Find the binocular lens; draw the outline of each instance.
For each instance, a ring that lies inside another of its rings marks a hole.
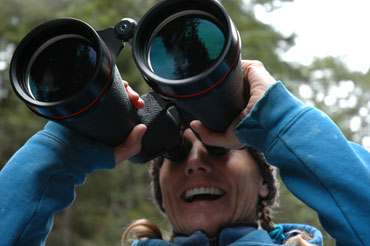
[[[87,84],[94,74],[97,60],[97,54],[95,50],[86,39],[78,35],[69,34],[55,37],[42,45],[35,53],[32,58],[27,70],[27,79],[28,93],[35,99],[44,102],[54,102],[65,99],[74,95],[82,89]]]
[[[213,65],[221,55],[225,45],[225,36],[219,25],[215,24],[216,22],[204,15],[194,14],[181,16],[184,12],[171,17],[160,26],[158,31],[154,33],[149,50],[149,63],[154,73],[160,77],[172,80],[185,79],[196,75],[204,71]]]

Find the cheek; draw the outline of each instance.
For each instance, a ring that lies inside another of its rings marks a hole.
[[[168,164],[165,160],[159,172],[159,182],[162,189],[162,190],[168,188],[168,187],[172,187],[173,183],[173,178],[172,178],[174,175],[173,168],[171,168],[170,164]]]
[[[177,178],[173,178],[176,176],[176,172],[175,172],[166,165],[164,164],[161,169],[159,176],[159,180],[160,184],[163,203],[164,208],[166,209],[166,213],[170,211],[169,210],[173,209],[173,206],[171,205],[176,198],[176,182]]]
[[[234,223],[238,221],[256,221],[256,209],[258,200],[259,188],[259,174],[253,165],[244,165],[246,164],[233,167],[233,176],[234,184],[233,193],[234,191],[232,204],[234,208],[233,212],[232,221]]]
[[[159,173],[159,181],[160,187],[164,187],[162,186],[166,184],[166,182],[167,176],[166,171],[164,167],[162,167]]]
[[[256,221],[256,213],[258,197],[258,193],[254,184],[250,182],[242,182],[238,183],[235,194],[233,203],[234,210],[232,214],[232,224],[240,221],[245,221],[252,222]]]
[[[165,209],[165,213],[169,220],[173,228],[178,229],[176,228],[181,228],[182,223],[181,212],[178,205],[178,199],[176,196],[176,186],[175,181],[178,179],[174,178],[174,174],[167,169],[162,167],[159,178],[160,182],[162,198],[163,203],[162,204],[163,208]]]
[[[170,198],[172,190],[171,188],[173,187],[171,176],[168,169],[166,167],[162,167],[161,171],[160,172],[159,181],[161,189],[163,203],[167,203],[165,202],[169,200],[172,198]]]
[[[253,203],[256,199],[257,196],[258,198],[258,190],[257,181],[256,177],[252,174],[244,171],[244,175],[237,175],[239,176],[235,178],[239,181],[236,181],[237,191],[237,200],[238,200],[245,203]],[[242,173],[243,172],[239,173],[242,174]]]

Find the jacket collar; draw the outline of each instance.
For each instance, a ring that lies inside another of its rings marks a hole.
[[[323,241],[321,232],[317,229],[311,226],[298,224],[281,224],[276,227],[279,231],[274,234],[269,234],[263,230],[258,230],[255,226],[245,225],[230,227],[222,229],[217,238],[213,239],[209,239],[205,233],[198,231],[189,236],[179,235],[175,236],[174,243],[171,243],[158,239],[136,240],[133,244],[133,246],[175,246],[173,245],[182,246],[206,246],[212,245],[224,246],[233,243],[232,245],[250,245],[250,243],[259,243],[259,245],[281,245],[281,236],[285,237],[284,240],[289,239],[289,237],[286,233],[293,230],[302,230],[314,237],[308,243],[323,246]]]
[[[209,238],[208,235],[201,231],[197,231],[190,236],[176,235],[174,239],[174,244],[181,246],[195,246],[193,245],[202,246],[207,246],[211,245],[224,246],[228,245],[242,237],[256,230],[257,230],[257,224],[254,223],[245,225],[240,225],[229,227],[223,228],[220,232],[217,237],[213,238]]]

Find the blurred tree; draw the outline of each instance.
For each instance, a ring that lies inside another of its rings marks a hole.
[[[40,128],[44,121],[34,115],[15,97],[13,92],[10,88],[8,72],[9,63],[16,44],[20,41],[29,29],[49,17],[47,15],[48,11],[42,11],[45,4],[31,0],[26,5],[24,1],[15,1],[1,0],[0,19],[0,108],[0,163],[4,164],[5,162],[34,132]]]
[[[0,109],[0,161],[1,165],[5,164],[12,154],[23,145],[25,141],[44,125],[45,121],[32,113],[15,95],[10,86],[8,74],[10,59],[16,45],[32,28],[50,19],[67,16],[81,19],[88,23],[98,30],[113,25],[122,18],[129,16],[137,19],[143,15],[144,7],[149,8],[150,1],[120,1],[116,2],[100,1],[61,1],[57,0],[45,1],[16,1],[0,0],[3,7],[0,11]],[[77,188],[77,200],[70,208],[56,215],[54,229],[48,240],[48,245],[99,245],[116,242],[118,246],[123,227],[138,215],[158,221],[162,218],[148,200],[148,173],[145,166],[139,167],[127,163],[111,171],[103,171],[91,176],[86,180],[89,185]],[[133,61],[130,57],[131,49],[127,45],[117,63],[124,78],[137,90],[141,92],[148,90],[144,84]]]
[[[271,27],[258,21],[253,12],[254,6],[258,4],[263,6],[269,11],[279,8],[283,2],[288,2],[292,0],[223,0],[222,2],[240,31],[242,42],[242,55],[244,59],[257,59],[263,61],[268,70],[277,78],[283,80],[290,90],[304,101],[320,108],[329,114],[343,130],[347,137],[360,143],[368,135],[370,119],[369,91],[369,75],[349,71],[339,59],[331,58],[317,60],[310,66],[291,65],[283,61],[279,55],[294,45],[294,35],[286,37]],[[8,72],[11,55],[19,41],[35,26],[53,18],[68,16],[80,19],[88,23],[97,30],[112,26],[121,18],[128,17],[138,20],[157,1],[153,0],[119,0],[115,1],[99,0],[0,0],[0,74],[0,163],[4,164],[17,149],[36,131],[42,128],[46,121],[34,115],[15,96],[10,87]],[[165,220],[152,205],[149,195],[149,180],[146,165],[136,165],[126,162],[112,170],[97,172],[87,178],[86,185],[77,187],[77,199],[71,207],[56,215],[54,229],[48,240],[48,245],[119,245],[122,228],[132,220],[144,217],[152,220],[168,230],[168,225]],[[281,207],[275,217],[277,222],[289,222],[306,223],[320,227],[315,213],[292,196],[283,186],[282,190]],[[149,90],[131,58],[131,47],[126,45],[117,62],[121,74],[138,92],[143,93]],[[327,236],[325,245],[333,245],[333,241]]]
[[[345,136],[349,139],[360,144],[364,144],[363,139],[370,136],[370,76],[369,78],[370,70],[365,74],[354,71],[350,71],[343,61],[338,58],[330,57],[322,59],[316,59],[310,66],[304,67],[300,67],[305,80],[298,83],[299,94],[306,103],[312,105],[321,109],[329,115],[342,130]]]

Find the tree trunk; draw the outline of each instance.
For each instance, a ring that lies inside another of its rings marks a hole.
[[[72,246],[73,244],[73,240],[72,223],[73,209],[74,211],[73,206],[71,206],[63,212],[63,214],[61,224],[61,232],[62,238],[61,245],[64,246]]]

